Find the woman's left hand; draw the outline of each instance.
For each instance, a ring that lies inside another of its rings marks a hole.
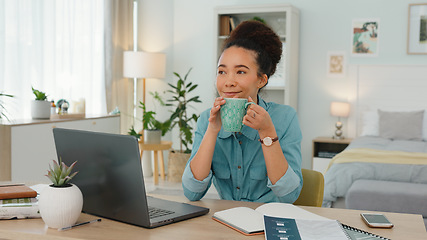
[[[252,128],[256,130],[261,131],[270,129],[274,129],[274,126],[270,117],[270,116],[266,110],[262,107],[256,104],[252,104],[248,106],[247,114],[244,116],[243,120],[243,124]],[[254,102],[252,98],[248,96],[248,102]]]

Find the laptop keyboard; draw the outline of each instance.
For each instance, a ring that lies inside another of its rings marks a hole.
[[[148,207],[149,213],[149,217],[150,219],[166,215],[173,214],[174,212],[172,211],[161,209],[153,207]]]

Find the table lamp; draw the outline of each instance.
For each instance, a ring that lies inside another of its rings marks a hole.
[[[335,139],[344,139],[343,132],[341,129],[343,125],[340,119],[342,117],[347,117],[349,116],[350,108],[350,104],[346,102],[331,102],[330,108],[330,112],[332,116],[334,116],[338,117],[338,120],[335,125],[336,126],[335,135],[332,137]]]

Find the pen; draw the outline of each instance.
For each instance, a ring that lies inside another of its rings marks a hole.
[[[65,227],[58,229],[58,231],[62,231],[71,229],[72,228],[84,225],[91,223],[98,222],[99,222],[103,219],[97,219],[89,221],[76,224],[71,226]]]

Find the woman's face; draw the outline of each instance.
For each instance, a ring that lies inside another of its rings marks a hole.
[[[252,51],[239,47],[232,46],[224,51],[221,56],[218,63],[216,84],[219,95],[225,98],[248,98],[250,95],[254,101],[257,101],[257,97],[258,89],[265,85],[267,81],[267,76],[264,74],[262,78],[258,76],[258,66],[256,62],[255,53]]]

